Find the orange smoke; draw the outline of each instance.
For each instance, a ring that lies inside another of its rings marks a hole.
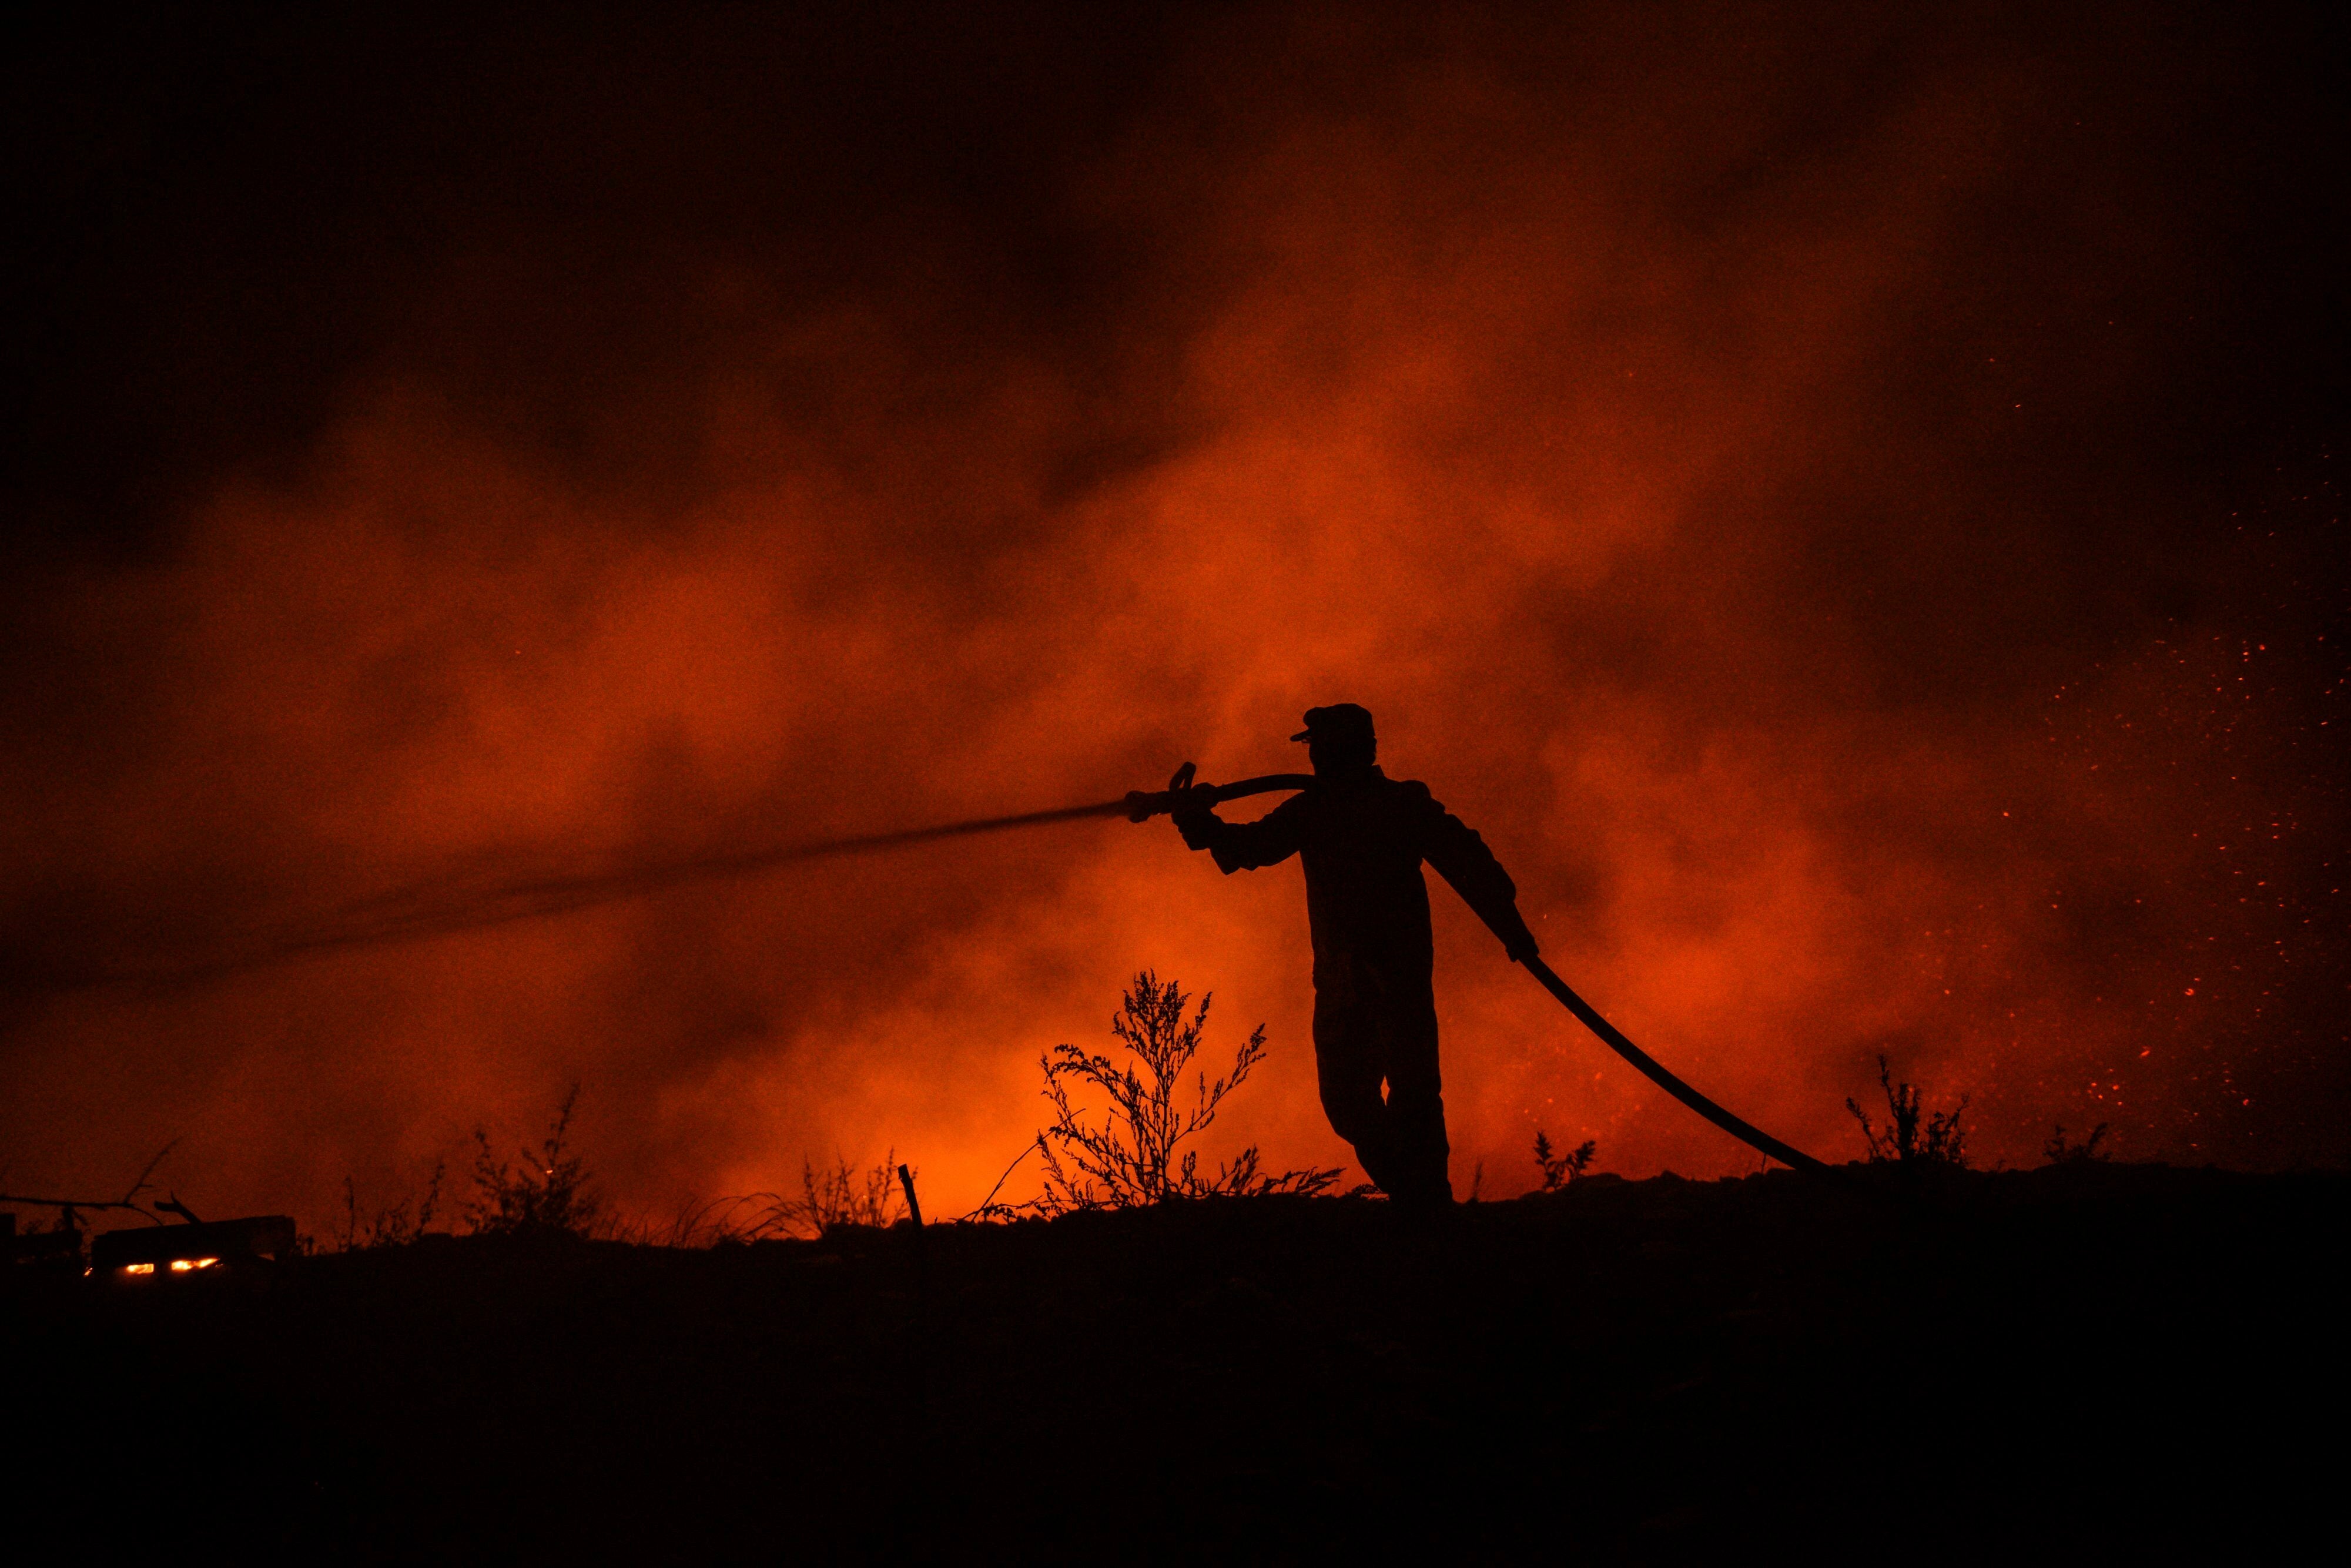
[[[787,242],[698,229],[647,256],[631,232],[665,181],[695,179],[695,92],[578,66],[633,126],[693,122],[676,159],[590,135],[590,110],[547,109],[551,160],[614,203],[606,217],[460,214],[405,336],[352,367],[298,463],[211,474],[167,551],[51,576],[35,614],[95,702],[24,721],[1,781],[17,951],[152,951],[431,879],[617,864],[1108,799],[1195,758],[1212,780],[1301,766],[1283,738],[1311,704],[1368,705],[1391,773],[1423,779],[1498,850],[1553,965],[1639,1042],[1741,1115],[1830,1159],[1860,1152],[1842,1100],[1871,1090],[1878,1051],[1941,1103],[1965,1094],[1980,1157],[2029,1163],[2053,1124],[2106,1123],[2127,1158],[2339,1159],[2342,1134],[2279,1100],[2341,1094],[2317,997],[2340,998],[2339,902],[2316,851],[2341,814],[2306,737],[2307,627],[2253,603],[2299,544],[2231,543],[2202,607],[2150,610],[2174,575],[2113,551],[2149,497],[2084,434],[2127,429],[2152,349],[2041,360],[2028,386],[2000,365],[2078,267],[2169,303],[2194,297],[2195,214],[2154,205],[2041,223],[2107,172],[2050,166],[2066,69],[1871,23],[1813,48],[1713,14],[1518,38],[1496,21],[1370,27],[1312,12],[1176,31],[1134,95],[1027,173],[1044,235],[1010,239],[911,193],[904,210],[836,219],[848,267]],[[1274,1055],[1215,1129],[1280,1166],[1345,1163],[1314,1102],[1303,907],[1294,868],[1223,880],[1165,829],[1101,822],[802,869],[158,993],[24,994],[6,1020],[1,1122],[13,1170],[99,1186],[179,1135],[167,1178],[223,1211],[291,1207],[322,1225],[346,1174],[387,1197],[483,1123],[530,1131],[576,1078],[590,1162],[629,1209],[789,1185],[804,1156],[909,1160],[935,1215],[974,1204],[1040,1123],[1037,1057],[1059,1040],[1098,1040],[1125,978],[1144,967],[1216,993],[1210,1051],[1266,1022]],[[1576,1030],[1440,888],[1438,978],[1458,1189],[1523,1190],[1537,1127],[1620,1171],[1719,1175],[1756,1165]],[[2161,521],[2168,538],[2220,537],[2228,507],[2191,497]],[[2276,665],[2268,707],[2229,688]],[[946,131],[904,155],[953,162]]]

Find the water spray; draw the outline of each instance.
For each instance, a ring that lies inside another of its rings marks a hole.
[[[1196,784],[1195,765],[1186,761],[1161,791],[1133,791],[1114,800],[786,846],[703,856],[609,872],[544,877],[471,889],[444,881],[365,900],[308,922],[259,936],[236,948],[173,963],[42,972],[44,988],[60,990],[108,986],[168,987],[198,983],[339,952],[427,939],[569,913],[705,882],[735,878],[815,860],[875,853],[953,840],[1093,819],[1123,818],[1132,822],[1263,794],[1307,789],[1316,782],[1311,774],[1270,774],[1221,785]],[[1692,1111],[1767,1155],[1801,1171],[1823,1171],[1822,1162],[1762,1132],[1696,1091],[1641,1050],[1572,989],[1539,956],[1520,960],[1533,977],[1610,1049]]]
[[[426,940],[566,914],[705,883],[732,879],[818,860],[871,854],[953,840],[1092,819],[1124,818],[1136,823],[1170,812],[1187,800],[1210,805],[1272,791],[1302,789],[1313,781],[1310,774],[1269,775],[1217,787],[1192,787],[1193,765],[1186,763],[1164,791],[1133,791],[1114,800],[754,850],[740,850],[609,870],[506,880],[483,886],[452,877],[419,883],[220,944],[209,951],[144,962],[11,963],[12,979],[48,992],[110,987],[168,988],[210,981],[340,952]]]

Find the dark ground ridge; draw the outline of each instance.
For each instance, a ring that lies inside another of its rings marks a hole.
[[[137,1290],[19,1274],[0,1303],[12,1349],[13,1526],[136,1551],[187,1531],[358,1559],[1313,1560],[1423,1545],[1454,1561],[1541,1554],[1653,1561],[1766,1549],[1828,1559],[2208,1550],[2240,1555],[2329,1524],[2346,1385],[2336,1275],[2351,1177],[2084,1164],[2009,1174],[1853,1168],[1842,1186],[1786,1172],[1718,1182],[1586,1178],[1560,1192],[1427,1217],[1364,1199],[1225,1199],[1004,1226],[931,1226],[692,1251],[549,1238],[448,1238]]]

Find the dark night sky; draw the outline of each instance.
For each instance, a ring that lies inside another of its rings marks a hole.
[[[952,1193],[1025,1137],[1040,1044],[1096,1030],[1123,974],[1155,962],[1270,1024],[1278,1055],[1253,1127],[1281,1163],[1338,1157],[1312,1107],[1295,886],[1222,884],[1157,840],[1081,838],[702,895],[166,996],[55,995],[40,977],[440,873],[1042,806],[1151,783],[1188,755],[1212,777],[1279,766],[1298,709],[1352,693],[1382,713],[1395,772],[1426,778],[1503,851],[1554,956],[1665,1059],[1832,1155],[1880,1049],[1940,1095],[1971,1094],[1984,1157],[2029,1161],[2052,1122],[2112,1122],[2123,1155],[2267,1166],[2346,1157],[2342,447],[2346,414],[2341,39],[2319,7],[875,7],[758,10],[88,8],[9,26],[5,666],[0,1160],[12,1178],[90,1182],[191,1128],[181,1185],[301,1206],[350,1169],[394,1184],[480,1118],[524,1124],[583,1077],[592,1150],[628,1201],[772,1182],[808,1152],[919,1147]],[[1440,930],[1458,1164],[1510,1169],[1533,1125],[1597,1138],[1614,1168],[1736,1169],[1740,1156],[1568,1039],[1460,921]]]

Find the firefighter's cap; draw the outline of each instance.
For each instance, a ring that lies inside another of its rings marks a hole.
[[[1369,746],[1375,741],[1373,717],[1367,709],[1351,702],[1311,708],[1303,716],[1306,728],[1290,737],[1295,741],[1356,742]]]

